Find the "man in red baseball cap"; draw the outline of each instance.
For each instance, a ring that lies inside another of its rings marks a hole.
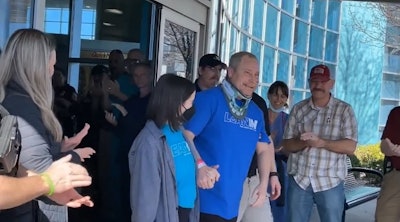
[[[288,222],[309,221],[313,205],[316,204],[319,211],[320,221],[329,222],[342,221],[345,200],[344,189],[344,181],[347,173],[346,164],[347,155],[351,155],[355,152],[358,136],[356,118],[351,105],[334,97],[330,92],[334,85],[334,80],[329,69],[326,65],[317,65],[311,69],[309,83],[312,96],[294,105],[287,121],[283,138],[283,149],[289,153],[288,166],[289,181],[288,186],[288,205],[289,209],[288,216]]]

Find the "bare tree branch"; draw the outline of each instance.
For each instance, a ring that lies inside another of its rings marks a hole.
[[[364,17],[359,15],[360,9],[358,8],[349,9],[349,13],[354,23],[354,29],[361,32],[365,34],[365,38],[359,40],[365,43],[377,43],[381,46],[388,45],[393,49],[390,53],[394,53],[400,50],[400,3],[365,3],[365,7],[371,11],[372,11],[370,20],[366,23]]]

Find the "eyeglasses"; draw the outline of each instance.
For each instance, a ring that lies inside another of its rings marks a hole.
[[[127,65],[136,64],[142,62],[138,59],[126,59],[125,62]]]

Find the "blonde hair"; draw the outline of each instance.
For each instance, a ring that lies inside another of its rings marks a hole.
[[[49,68],[49,63],[52,51],[55,51],[55,44],[41,31],[33,29],[19,29],[10,38],[0,58],[0,101],[3,101],[5,97],[5,88],[10,81],[14,81],[26,91],[35,104],[39,107],[41,114],[43,123],[47,129],[59,143],[62,139],[62,127],[52,111],[53,93],[51,75]]]

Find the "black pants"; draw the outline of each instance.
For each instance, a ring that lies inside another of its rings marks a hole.
[[[219,216],[210,214],[200,213],[200,222],[235,222],[237,221],[237,217],[233,218],[228,220],[229,219],[225,219]]]
[[[192,209],[190,208],[185,208],[179,207],[178,211],[179,221],[180,222],[189,222],[189,219],[190,213]]]

